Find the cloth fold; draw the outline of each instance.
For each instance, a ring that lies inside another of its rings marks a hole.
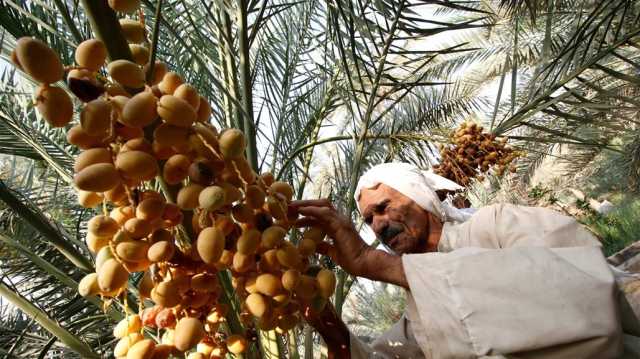
[[[567,358],[567,353],[573,358],[617,358],[621,350],[620,327],[617,320],[615,282],[599,249],[595,247],[548,248],[542,247],[515,247],[501,250],[465,248],[449,253],[412,254],[403,256],[403,264],[416,306],[420,324],[426,333],[426,358],[469,358],[505,354],[536,358]],[[545,350],[546,356],[532,355]],[[589,299],[584,298],[584,293],[589,293]],[[557,352],[549,348],[558,348]]]
[[[402,342],[407,344],[394,353],[388,346],[385,352],[357,341],[352,352],[352,359],[377,358],[420,358],[437,359],[490,358],[563,359],[567,358],[594,359],[620,358],[623,340],[615,278],[601,252],[599,240],[572,218],[547,209],[500,204],[485,207],[477,211],[470,220],[459,224],[445,223],[437,253],[409,254],[401,258],[409,286],[405,316],[412,331]],[[400,349],[416,346],[421,348],[421,355],[406,356]],[[395,329],[374,341],[378,346],[390,335],[396,343],[399,332]],[[634,358],[628,342],[625,336],[624,358]]]

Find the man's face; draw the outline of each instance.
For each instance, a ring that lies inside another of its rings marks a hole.
[[[428,248],[427,243],[429,232],[429,214],[412,200],[389,186],[381,184],[376,187],[362,190],[359,199],[359,204],[364,220],[373,230],[381,242],[398,254],[427,252]]]

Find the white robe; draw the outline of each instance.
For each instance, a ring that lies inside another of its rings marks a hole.
[[[572,218],[548,209],[499,204],[481,208],[467,221],[461,224],[445,223],[437,253],[412,254],[401,257],[409,286],[407,308],[402,319],[369,346],[351,335],[351,359],[372,358],[419,358],[438,359],[461,358],[556,358],[597,359],[618,358],[622,353],[622,333],[618,316],[616,287],[614,277],[602,253],[597,239]]]

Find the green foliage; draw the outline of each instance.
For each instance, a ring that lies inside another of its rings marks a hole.
[[[551,192],[551,190],[542,186],[538,184],[534,186],[529,189],[528,195],[530,198],[538,200],[538,199],[542,199],[543,197]]]
[[[54,330],[60,341],[50,344],[45,330],[38,327],[39,321],[28,324],[37,335],[24,335],[15,349],[16,353],[38,353],[33,355],[24,354],[28,357],[37,357],[41,352],[60,353],[65,357],[74,358],[79,356],[71,350],[58,347],[69,343],[64,340],[65,336],[72,335],[94,352],[108,353],[111,348],[110,328],[120,316],[111,311],[104,313],[100,299],[88,300],[79,296],[76,291],[77,284],[84,274],[70,258],[81,258],[90,266],[89,256],[80,237],[84,231],[79,231],[79,223],[89,218],[79,211],[75,203],[75,196],[69,187],[62,185],[60,177],[49,167],[34,164],[32,159],[8,159],[4,156],[0,170],[4,176],[11,174],[5,181],[0,181],[0,191],[3,204],[0,214],[0,249],[3,259],[0,263],[3,289],[11,291],[15,296],[28,300],[34,307],[20,307],[32,316],[36,310],[40,320],[54,320],[60,328],[48,326],[47,330]],[[9,328],[15,325],[13,334],[0,335],[1,348],[10,348],[20,330],[20,322],[12,320],[16,314],[8,310],[0,312],[2,322]]]
[[[354,333],[356,335],[368,341],[378,337],[400,319],[404,311],[406,303],[406,296],[405,291],[398,287],[382,283],[366,281],[363,283],[358,283],[352,287],[350,298],[346,304],[345,315],[345,322]]]
[[[592,213],[581,221],[588,226],[602,239],[603,249],[606,256],[611,255],[638,240],[638,228],[640,228],[640,198],[628,199],[622,203],[613,211],[605,215],[601,215],[597,213]]]
[[[530,188],[527,194],[528,197],[533,200],[540,204],[543,203],[550,205],[552,205],[558,202],[556,195],[552,189],[548,187],[541,184],[537,184]]]
[[[592,162],[588,169],[585,173],[582,181],[585,185],[586,193],[593,197],[597,197],[608,194],[625,193],[637,194],[640,189],[637,158],[640,147],[639,137],[637,132],[632,132],[623,137],[618,137],[614,141],[623,145],[623,151],[619,152],[607,151],[594,155]]]

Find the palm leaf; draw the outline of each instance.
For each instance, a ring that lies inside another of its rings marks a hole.
[[[512,116],[504,120],[496,129],[496,133],[501,133],[513,128],[537,111],[549,106],[550,99],[558,98],[557,91],[593,67],[597,67],[600,62],[605,61],[618,49],[623,49],[631,38],[640,33],[640,29],[635,21],[638,11],[634,2],[626,1],[600,2],[592,11],[585,21],[580,24],[569,39],[551,62],[543,68],[532,82],[533,86],[529,92],[529,100]],[[613,28],[610,24],[616,24]]]

